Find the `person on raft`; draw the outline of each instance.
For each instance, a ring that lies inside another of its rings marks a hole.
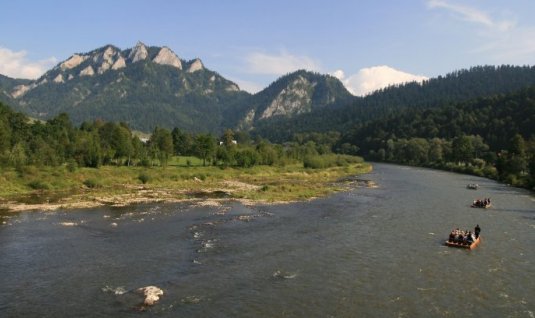
[[[473,232],[467,230],[453,229],[450,233],[448,241],[452,243],[460,244],[465,245],[469,245],[473,243],[479,236],[481,229],[477,224]]]

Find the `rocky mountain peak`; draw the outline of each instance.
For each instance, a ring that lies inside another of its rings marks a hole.
[[[312,98],[312,92],[309,87],[315,87],[315,83],[311,83],[308,79],[300,75],[297,78],[290,82],[286,88],[282,89],[276,97],[264,111],[261,116],[261,120],[272,116],[289,115],[297,114],[310,111],[311,106],[310,105]]]
[[[79,65],[85,61],[89,56],[85,55],[74,54],[68,59],[62,63],[60,65],[60,69],[64,71],[68,69],[71,69]]]
[[[131,51],[128,57],[132,62],[133,63],[146,59],[148,56],[148,51],[146,46],[140,41],[138,41],[136,45]]]
[[[168,65],[175,67],[179,69],[182,69],[182,63],[180,59],[172,50],[167,47],[163,46],[160,50],[157,55],[153,60],[153,62],[158,63],[156,64]]]
[[[101,74],[113,67],[112,66],[117,62],[114,60],[116,56],[119,56],[119,58],[123,58],[120,55],[120,51],[110,45],[108,45],[104,51],[100,52],[99,52],[93,56],[93,62],[99,64],[97,70],[99,74]]]
[[[204,69],[204,67],[201,60],[198,58],[196,58],[190,65],[187,71],[189,73],[191,73]]]

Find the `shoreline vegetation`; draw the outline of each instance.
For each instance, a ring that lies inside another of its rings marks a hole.
[[[79,127],[74,126],[68,115],[63,113],[45,122],[31,120],[23,114],[15,112],[0,102],[0,210],[14,211],[93,207],[103,205],[122,206],[134,203],[192,201],[199,204],[218,204],[218,200],[239,200],[243,202],[268,203],[304,200],[326,195],[344,187],[336,180],[372,170],[362,158],[334,148],[339,133],[312,134],[276,145],[258,136],[252,136],[247,132],[228,129],[216,136],[209,132],[201,133],[185,132],[176,127],[172,130],[156,126],[150,137],[137,135],[126,123],[105,122],[98,119],[81,123]]]
[[[246,204],[272,204],[308,200],[346,189],[352,179],[348,177],[370,172],[372,168],[371,163],[359,162],[331,167],[305,168],[303,164],[293,164],[282,166],[256,166],[245,168],[206,166],[180,166],[152,167],[102,166],[97,169],[91,168],[78,168],[72,172],[67,166],[51,167],[41,167],[27,166],[20,169],[11,168],[3,170],[0,176],[0,210],[15,212],[33,210],[47,211],[61,209],[89,208],[99,206],[125,206],[138,203],[167,202],[193,202],[199,205],[221,205],[220,201],[236,200]],[[361,180],[360,184],[371,187],[375,185]]]

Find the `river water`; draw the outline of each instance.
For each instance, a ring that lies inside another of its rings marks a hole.
[[[119,208],[103,208],[55,212],[0,214],[0,279],[0,317],[214,317],[535,317],[535,198],[532,193],[476,177],[424,169],[376,164],[372,173],[359,177],[377,182],[378,188],[359,187],[315,201],[279,205],[248,207],[232,201],[221,207],[200,207],[187,204],[156,204]],[[442,244],[452,228],[472,229],[477,223],[482,227],[482,243],[472,251],[447,247]],[[132,291],[146,285],[155,285],[163,289],[165,293],[158,304],[139,313],[140,297]],[[468,206],[475,197],[492,197],[492,209],[473,209]],[[465,189],[467,183],[479,183],[478,191]]]

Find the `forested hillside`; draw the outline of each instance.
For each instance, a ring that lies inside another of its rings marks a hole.
[[[438,108],[457,102],[463,102],[482,97],[490,96],[512,92],[535,84],[535,67],[525,66],[505,66],[481,66],[450,73],[448,75],[430,79],[421,84],[411,83],[385,88],[365,97],[356,98],[354,102],[335,109],[324,109],[290,118],[275,118],[257,122],[253,133],[277,142],[291,139],[295,133],[336,131],[343,133],[355,125],[394,114],[404,110],[412,112],[419,109]]]
[[[122,50],[115,46],[109,45],[84,53],[77,53],[59,63],[36,80],[19,80],[0,76],[0,100],[33,118],[47,120],[65,112],[77,126],[85,121],[103,120],[126,123],[131,128],[150,133],[156,126],[171,129],[175,127],[191,132],[220,133],[229,128],[250,129],[258,119],[279,118],[289,118],[295,115],[349,103],[354,99],[336,77],[301,70],[283,76],[275,81],[267,88],[253,95],[239,89],[237,84],[206,68],[198,58],[189,61],[182,59],[167,47],[147,46],[140,42],[134,48]]]
[[[14,100],[10,93],[12,92],[14,88],[18,85],[22,85],[27,84],[31,81],[30,80],[24,79],[16,79],[5,76],[4,75],[0,74],[0,102],[4,102],[9,104],[13,104]]]
[[[505,180],[511,183],[522,182],[518,180],[531,174],[532,183],[535,179],[535,86],[510,94],[504,94],[486,98],[481,98],[467,102],[450,104],[440,108],[426,109],[415,109],[410,112],[400,111],[388,115],[382,118],[355,126],[341,138],[338,144],[339,149],[349,149],[347,144],[360,148],[359,152],[370,159],[418,165],[447,166],[450,162],[450,168],[455,169],[455,165],[462,171],[473,173],[479,171],[485,175]]]
[[[248,108],[248,116],[241,123],[240,128],[250,128],[256,125],[258,121],[264,120],[269,123],[273,120],[293,118],[296,115],[309,113],[323,109],[330,110],[344,106],[352,102],[355,98],[347,90],[338,79],[332,76],[315,73],[303,70],[299,70],[281,77],[272,83],[265,89],[255,94],[244,102]]]

